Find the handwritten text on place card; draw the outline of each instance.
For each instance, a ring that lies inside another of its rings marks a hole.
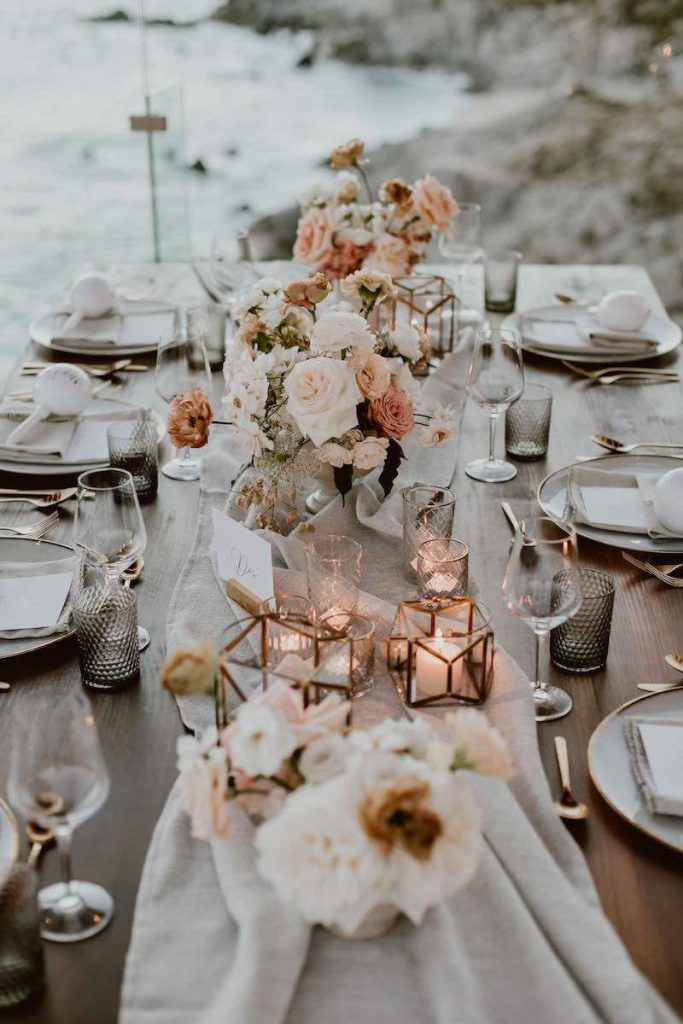
[[[213,509],[213,548],[216,558],[219,575],[224,580],[236,579],[263,600],[274,596],[274,586],[271,547],[269,543],[218,510]]]

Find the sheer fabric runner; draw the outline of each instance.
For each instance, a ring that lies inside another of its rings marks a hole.
[[[370,942],[348,942],[305,924],[291,908],[279,902],[255,871],[249,823],[244,819],[233,841],[206,844],[191,840],[175,786],[155,830],[141,881],[123,987],[120,1024],[349,1024],[456,1024],[520,1024],[524,1022],[642,1024],[677,1020],[634,967],[599,907],[583,857],[556,817],[539,757],[527,678],[511,658],[498,650],[493,691],[485,712],[510,745],[517,772],[510,788],[492,779],[475,779],[485,816],[485,849],[474,880],[447,903],[431,911],[419,930],[402,918],[387,936]],[[444,449],[412,449],[394,494],[381,506],[367,480],[356,486],[343,507],[339,498],[313,520],[318,531],[351,534],[364,545],[362,611],[378,624],[376,688],[354,706],[355,723],[364,724],[403,712],[381,652],[398,601],[410,592],[401,571],[401,487],[417,480],[447,486],[454,474],[458,434]],[[222,595],[210,560],[211,508],[222,507],[241,461],[235,450],[210,453],[204,460],[198,529],[194,549],[179,580],[169,614],[168,651],[200,636],[220,638],[227,624],[245,613]],[[450,356],[424,387],[424,408],[451,401],[462,413],[467,352]],[[303,541],[272,536],[278,592],[305,593]],[[213,720],[212,702],[203,696],[178,700],[186,726],[198,730]]]

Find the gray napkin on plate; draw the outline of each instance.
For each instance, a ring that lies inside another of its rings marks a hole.
[[[536,351],[568,356],[586,354],[596,355],[603,354],[613,357],[638,354],[646,355],[657,348],[657,340],[641,332],[615,332],[606,330],[601,327],[593,314],[578,306],[559,306],[527,311],[520,315],[520,325],[526,348]],[[600,337],[590,337],[593,333]]]
[[[67,327],[71,312],[65,308],[53,313],[52,343],[67,343],[70,347],[86,349],[95,346],[128,347],[147,347],[158,342],[162,334],[173,327],[177,311],[175,306],[150,300],[142,300],[119,298],[115,310],[98,318],[83,318],[71,327]]]
[[[68,418],[50,417],[35,424],[28,437],[18,445],[6,444],[6,439],[22,419],[30,415],[34,409],[33,403],[6,403],[0,407],[0,458],[8,461],[51,464],[59,463],[66,466],[108,462],[107,429],[111,422],[133,420],[142,415],[143,409],[134,405],[123,405],[109,399],[93,399],[80,417]]]

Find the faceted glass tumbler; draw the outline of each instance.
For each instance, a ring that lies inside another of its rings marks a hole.
[[[354,612],[358,601],[361,578],[362,545],[350,538],[340,535],[320,536],[308,542],[306,549],[308,594],[319,620],[329,615],[344,614],[348,616]]]
[[[44,986],[43,948],[40,934],[36,887],[37,880],[34,871],[21,864],[0,864],[0,1010],[19,1005],[40,992]]]
[[[374,648],[375,627],[372,621],[360,615],[354,614],[349,616],[345,615],[333,615],[323,618],[322,623],[332,634],[333,638],[327,643],[323,638],[320,644],[322,656],[327,657],[335,643],[334,635],[344,640],[349,640],[350,644],[344,645],[344,652],[337,655],[332,652],[332,659],[327,664],[327,670],[337,670],[336,659],[340,659],[339,669],[348,674],[350,681],[350,692],[352,697],[358,697],[368,692],[374,685]]]
[[[103,690],[121,689],[137,681],[139,677],[140,663],[137,628],[137,600],[131,589],[105,580],[83,587],[77,597],[73,612],[82,681],[86,687]]]
[[[450,539],[452,533],[456,501],[456,496],[451,489],[422,485],[414,485],[403,490],[403,567],[405,576],[411,580],[417,579],[417,557],[420,546],[427,541],[435,539]]]
[[[547,453],[552,409],[552,393],[543,385],[527,384],[522,395],[506,410],[505,425],[505,444],[507,454],[521,460],[531,460],[544,457]]]
[[[614,580],[607,574],[593,569],[579,569],[582,600],[579,610],[567,621],[551,630],[550,637],[550,655],[552,663],[562,670],[578,673],[596,672],[605,667],[608,653],[615,591]],[[560,603],[562,594],[568,584],[564,573],[558,573],[553,582],[552,600]]]
[[[145,418],[129,423],[112,424],[107,431],[107,436],[110,467],[124,469],[131,473],[136,493],[141,500],[149,499],[156,495],[158,487],[158,459],[156,430],[151,422]]]
[[[468,590],[468,562],[469,550],[466,544],[458,540],[434,539],[421,545],[418,552],[417,565],[418,593],[422,599],[431,602],[450,601],[453,597],[466,597]]]
[[[486,252],[485,265],[485,299],[486,309],[495,312],[511,312],[515,308],[518,271],[519,265],[522,259],[522,254],[514,250],[495,250]]]

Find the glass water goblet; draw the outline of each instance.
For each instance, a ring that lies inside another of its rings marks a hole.
[[[87,470],[78,477],[78,492],[73,531],[73,543],[82,553],[86,566],[104,573],[112,586],[122,585],[121,573],[135,563],[145,551],[147,538],[145,526],[131,473],[121,468]],[[146,628],[138,626],[138,647],[141,652],[150,644],[150,634]]]
[[[54,833],[60,856],[61,882],[41,889],[38,895],[42,937],[59,942],[74,942],[91,937],[105,928],[112,918],[114,906],[111,896],[98,884],[73,880],[71,873],[71,840],[74,829],[97,812],[106,800],[109,790],[109,779],[100,748],[93,715],[88,701],[81,693],[74,693],[54,703],[47,714],[17,713],[13,732],[8,787],[11,801],[25,818]]]
[[[535,635],[535,668],[532,693],[537,721],[555,720],[567,714],[572,709],[572,699],[564,690],[540,681],[540,659],[541,643],[553,628],[567,621],[579,610],[582,600],[576,535],[571,527],[557,523],[548,517],[536,517],[520,523],[514,538],[502,585],[502,593],[508,609],[515,615],[528,623]],[[562,579],[562,586],[558,587],[557,580]]]
[[[211,371],[205,345],[202,336],[185,337],[175,331],[161,340],[157,351],[156,372],[156,391],[166,402],[171,403],[173,399],[184,394],[192,388],[199,388],[209,394],[211,389]],[[173,479],[184,481],[194,481],[199,479],[199,460],[187,445],[181,449],[176,449],[176,456],[160,467],[163,474]]]
[[[493,328],[486,324],[477,334],[466,386],[468,395],[489,414],[489,453],[487,458],[475,460],[465,467],[466,474],[474,479],[486,482],[498,482],[510,480],[516,476],[518,470],[511,464],[495,457],[495,442],[498,417],[523,393],[524,379],[520,336],[517,331],[511,329]]]
[[[484,256],[482,222],[482,206],[476,203],[461,203],[453,218],[451,235],[439,235],[439,249],[446,262],[453,268],[453,284],[455,295],[462,305],[468,305],[464,301],[465,280],[468,269],[476,264],[483,265]]]

